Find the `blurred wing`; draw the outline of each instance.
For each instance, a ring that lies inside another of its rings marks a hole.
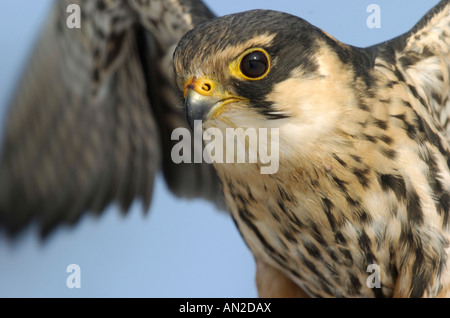
[[[431,107],[430,111],[436,120],[441,126],[448,136],[450,136],[450,0],[443,0],[427,13],[411,31],[393,40],[381,45],[385,49],[390,48],[393,50],[394,62],[397,65],[413,84],[419,94],[426,97],[428,103]]]
[[[0,164],[0,225],[13,235],[33,219],[38,219],[44,235],[60,223],[74,224],[86,210],[101,212],[110,202],[117,201],[125,212],[135,198],[141,198],[146,209],[150,203],[154,179],[162,163],[169,171],[172,165],[167,162],[171,128],[186,126],[182,109],[173,98],[173,85],[170,78],[171,67],[161,71],[163,61],[167,59],[170,47],[182,36],[179,32],[192,27],[179,18],[177,32],[165,26],[172,23],[167,17],[186,14],[190,11],[174,1],[114,1],[56,1],[11,105],[7,118]],[[220,202],[219,188],[211,167],[204,165],[185,165],[180,173],[166,173],[169,183],[178,195],[201,196]],[[68,4],[78,4],[81,9],[81,28],[67,28]],[[166,20],[155,20],[153,26],[145,24],[156,8],[162,8],[166,10]],[[210,183],[207,191],[203,194],[202,179]],[[193,19],[187,15],[184,19],[192,23]],[[197,1],[186,1],[192,6]],[[182,189],[189,184],[187,193]],[[188,175],[189,183],[182,179]]]
[[[203,163],[202,164],[186,163],[175,164],[171,158],[171,150],[178,140],[171,140],[172,130],[181,127],[189,129],[187,122],[182,99],[174,80],[172,56],[176,46],[183,35],[197,25],[216,16],[199,0],[171,0],[149,1],[131,0],[130,5],[139,18],[139,22],[143,29],[143,40],[139,42],[144,46],[142,60],[146,72],[149,94],[152,100],[152,109],[159,127],[162,151],[162,170],[166,181],[172,193],[178,196],[192,198],[202,198],[210,200],[220,209],[225,208],[218,179],[212,165]],[[156,63],[153,58],[155,54],[161,57]],[[153,72],[149,72],[149,68],[156,68]]]

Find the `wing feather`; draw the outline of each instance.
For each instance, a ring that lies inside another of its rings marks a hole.
[[[4,135],[0,165],[0,225],[11,234],[16,233],[33,220],[40,222],[43,235],[61,223],[74,224],[85,211],[101,213],[109,203],[117,202],[123,211],[127,211],[134,200],[139,197],[147,208],[150,204],[155,176],[162,166],[169,185],[179,196],[202,197],[221,203],[220,190],[212,167],[205,165],[174,166],[166,152],[171,149],[170,133],[175,127],[187,126],[178,100],[173,99],[175,87],[171,80],[171,67],[160,67],[182,35],[193,26],[193,21],[209,19],[213,15],[198,1],[118,1],[68,0],[56,2],[36,47],[9,109]],[[69,29],[66,25],[67,5],[77,3],[82,10],[82,29]],[[165,9],[165,19],[154,12],[158,6]],[[178,28],[168,22],[178,15],[184,19],[177,19]],[[192,180],[199,186],[193,191]],[[203,10],[190,10],[197,6]],[[185,180],[186,173],[191,180]],[[149,21],[156,16],[160,18]]]
[[[415,26],[411,31],[399,37],[378,46],[377,48],[403,72],[417,89],[420,94],[425,97],[430,107],[430,111],[443,130],[450,137],[450,0],[442,0],[423,17]]]

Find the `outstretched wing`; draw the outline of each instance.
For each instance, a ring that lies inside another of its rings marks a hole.
[[[427,102],[434,117],[449,138],[450,134],[450,0],[443,0],[427,13],[411,31],[399,37],[379,46],[383,50],[392,49],[393,62],[408,78],[416,89],[418,94],[427,98]]]
[[[174,165],[170,159],[170,131],[177,127],[186,127],[182,108],[176,100],[171,75],[171,47],[176,44],[183,34],[198,23],[213,16],[200,1],[165,1],[161,0],[143,1],[116,1],[72,0],[56,2],[9,109],[1,152],[0,173],[0,225],[13,235],[33,219],[39,220],[43,235],[60,223],[75,223],[86,210],[101,212],[110,202],[117,201],[125,212],[135,198],[141,198],[146,208],[150,204],[154,179],[159,169],[163,168],[169,186],[177,195],[204,197],[220,204],[221,198],[215,174],[209,165],[193,164]],[[67,9],[70,4],[78,4],[81,9],[81,28],[67,28]]]

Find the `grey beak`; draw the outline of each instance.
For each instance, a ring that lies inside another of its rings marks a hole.
[[[219,98],[215,96],[208,96],[202,95],[195,91],[194,89],[190,89],[187,94],[185,98],[185,103],[184,103],[187,120],[190,127],[194,130],[194,120],[199,120],[204,121],[207,119],[206,117],[212,108],[219,100]]]

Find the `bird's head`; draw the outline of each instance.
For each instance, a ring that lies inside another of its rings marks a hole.
[[[221,17],[204,23],[185,34],[174,52],[174,65],[177,85],[183,94],[187,118],[192,128],[194,120],[202,120],[204,127],[242,127],[267,128],[278,127],[284,130],[279,132],[288,138],[293,134],[298,142],[302,135],[311,142],[317,142],[319,138],[327,138],[331,130],[336,128],[349,109],[349,105],[355,104],[355,79],[365,72],[354,55],[355,49],[336,40],[318,28],[299,18],[285,13],[265,10],[254,10]]]

